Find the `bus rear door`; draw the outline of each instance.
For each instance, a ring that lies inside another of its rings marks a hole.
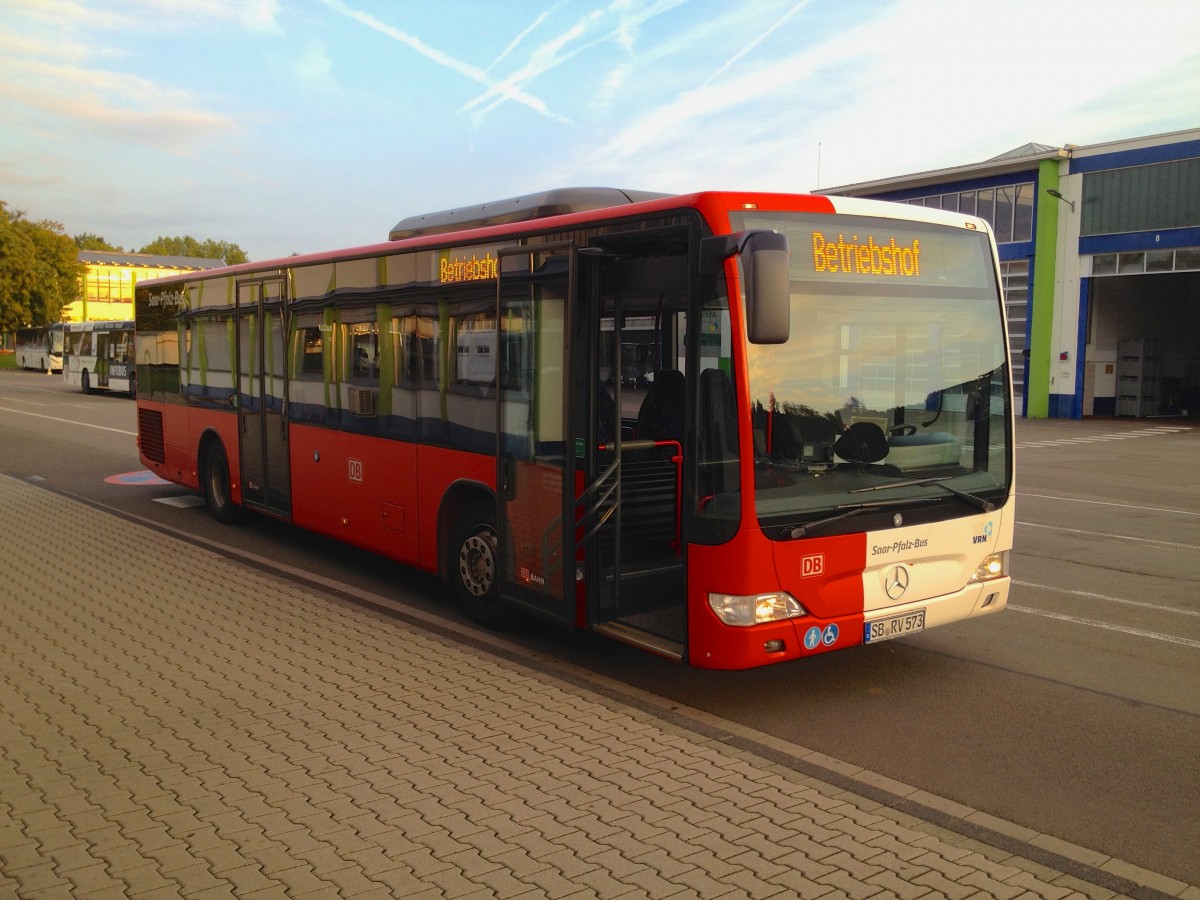
[[[237,400],[239,424],[242,491],[245,505],[284,517],[290,516],[291,502],[287,423],[287,380],[286,376],[284,282],[280,277],[239,283],[237,290]]]
[[[502,598],[564,625],[574,622],[575,560],[573,517],[576,455],[567,412],[571,361],[569,341],[576,253],[570,244],[551,244],[532,249],[503,250],[499,253],[497,369],[497,520],[499,532],[499,590]]]

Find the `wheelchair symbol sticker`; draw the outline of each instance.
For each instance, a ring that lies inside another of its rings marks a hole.
[[[835,624],[829,624],[823,629],[817,626],[810,627],[805,633],[803,642],[806,649],[812,651],[823,645],[830,648],[837,642],[839,635],[839,627]]]

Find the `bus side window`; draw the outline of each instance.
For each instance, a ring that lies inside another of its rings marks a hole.
[[[321,375],[323,371],[323,359],[324,341],[322,333],[319,327],[314,326],[300,329],[301,336],[300,341],[301,348],[300,359],[300,375]]]
[[[736,490],[738,483],[738,451],[736,405],[732,382],[726,372],[716,367],[703,370],[700,377],[699,418],[699,457],[701,485],[700,492],[702,496]]]
[[[342,336],[345,343],[344,348],[348,370],[346,376],[349,380],[360,383],[378,381],[378,342],[377,326],[374,321],[368,322],[359,322],[342,324]]]
[[[433,387],[438,386],[437,345],[436,338],[438,321],[436,317],[428,314],[417,314],[415,341],[414,363],[416,370],[415,382],[419,385]]]

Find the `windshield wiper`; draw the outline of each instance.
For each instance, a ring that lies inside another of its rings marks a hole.
[[[944,483],[951,476],[921,479],[888,483],[854,489],[847,493],[858,493],[885,490],[910,486],[937,486],[979,510],[986,512],[992,512],[997,508],[992,502],[972,494],[954,488]]]
[[[811,531],[850,517],[864,511],[877,511],[889,506],[910,504],[912,500],[900,500],[867,503],[838,507],[838,511],[832,515],[805,523],[784,525],[780,527],[782,537],[795,540],[810,535]]]

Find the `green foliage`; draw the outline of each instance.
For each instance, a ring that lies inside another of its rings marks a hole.
[[[236,244],[224,241],[208,240],[200,241],[189,235],[181,237],[160,237],[140,249],[138,253],[172,256],[181,256],[224,260],[226,264],[231,265],[249,261],[248,255]]]
[[[85,268],[77,259],[78,248],[59,223],[47,221],[30,222],[21,211],[11,210],[0,200],[0,331],[11,331],[26,325],[43,325],[61,321],[64,308],[81,297],[82,279]]]
[[[75,236],[74,240],[77,247],[82,250],[104,251],[108,252],[121,253],[125,252],[121,247],[110,244],[106,239],[98,235],[91,233],[84,233]]]
[[[0,332],[10,332],[20,327],[45,325],[61,321],[66,307],[81,298],[82,280],[87,268],[78,261],[78,250],[93,250],[122,253],[127,251],[88,231],[70,238],[61,224],[49,221],[33,222],[27,219],[24,212],[11,209],[0,200]],[[190,236],[179,237],[161,237],[137,251],[145,254],[220,259],[231,265],[249,261],[247,254],[232,242],[209,240],[200,241]]]

